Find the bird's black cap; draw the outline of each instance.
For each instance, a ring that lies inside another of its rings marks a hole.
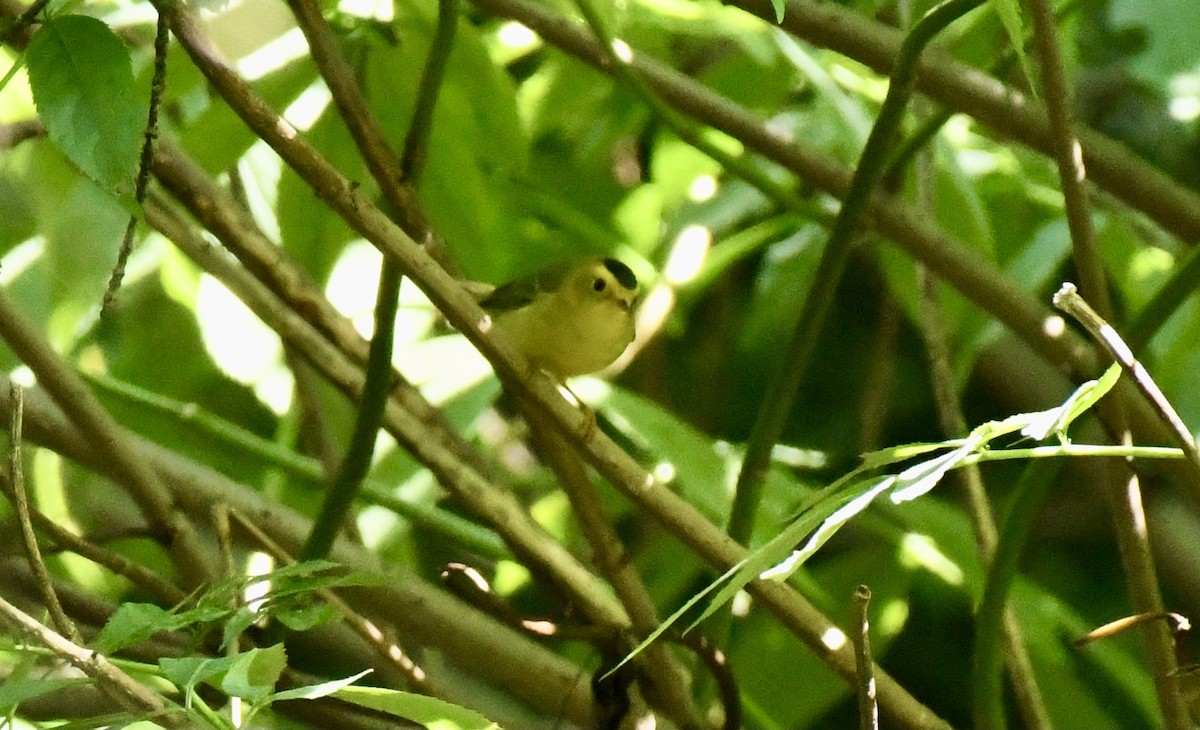
[[[631,269],[625,264],[617,259],[609,258],[603,258],[603,264],[607,269],[621,285],[628,289],[633,290],[637,289],[638,283],[637,278]]]

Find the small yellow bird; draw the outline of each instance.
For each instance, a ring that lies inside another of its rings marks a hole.
[[[572,377],[598,371],[615,361],[635,337],[633,306],[638,290],[638,281],[629,266],[613,258],[590,257],[583,260],[549,265],[531,276],[502,285],[481,300],[480,305],[493,316],[495,325],[531,363],[563,381]]]

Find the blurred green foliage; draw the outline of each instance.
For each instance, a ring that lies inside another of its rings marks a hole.
[[[674,304],[650,342],[598,403],[601,424],[650,469],[668,464],[672,487],[718,525],[725,519],[742,448],[811,281],[826,234],[824,224],[785,210],[672,135],[633,89],[469,6],[464,12],[434,122],[420,202],[464,273],[496,283],[563,256],[605,251],[629,261],[648,289],[671,291]],[[304,433],[288,361],[279,350],[247,371],[213,352],[213,337],[240,347],[256,337],[197,295],[203,273],[142,228],[115,317],[101,321],[95,316],[128,212],[107,190],[114,182],[81,162],[83,140],[45,115],[56,103],[34,95],[49,133],[0,155],[0,281],[6,294],[80,367],[211,412],[227,430],[322,458],[342,450],[353,405],[328,386],[316,390],[330,433]],[[773,536],[803,497],[851,468],[861,453],[889,444],[940,440],[921,337],[915,262],[873,237],[852,262],[786,431],[786,450],[773,465],[755,543]],[[854,585],[872,587],[877,657],[895,678],[952,723],[967,723],[972,609],[982,590],[982,571],[960,497],[950,483],[917,503],[872,508],[810,560],[795,582],[833,619],[845,622]],[[1052,716],[1058,726],[1127,728],[1153,725],[1156,709],[1135,641],[1123,636],[1077,653],[1068,643],[1092,627],[1130,611],[1100,496],[1068,469],[1012,597]],[[605,10],[630,46],[675,67],[843,164],[853,164],[879,102],[883,82],[857,62],[794,40],[737,10],[708,1],[636,0]],[[1200,6],[1189,0],[1093,1],[1064,17],[1081,116],[1187,185],[1200,184],[1200,57]],[[1043,303],[1072,270],[1056,175],[1048,160],[955,116],[929,148],[935,202],[928,215],[961,245],[996,265],[1016,285]],[[226,184],[236,179],[257,222],[322,286],[357,236],[247,130],[176,48],[171,48],[163,132]],[[753,728],[851,726],[854,706],[848,687],[760,610],[733,624],[729,652]],[[364,17],[357,7],[328,4],[372,109],[397,148],[404,138],[437,8],[425,0],[397,5],[395,18]],[[994,352],[1012,345],[998,326],[957,292],[940,292],[954,369],[971,423],[1056,403],[1066,384],[1032,369],[996,374]],[[136,397],[105,389],[101,400],[129,429],[291,505],[315,510],[315,479],[282,478],[279,463]],[[375,190],[297,35],[255,38],[248,28],[250,48],[276,42],[268,65],[241,67],[269,104],[296,117],[309,142],[363,189]],[[1148,226],[1142,217],[1101,198],[1094,217],[1121,323],[1134,317],[1187,253],[1183,244]],[[437,402],[489,457],[502,461],[512,443],[488,431],[496,383],[458,365],[466,350],[430,318],[395,357],[401,372],[439,373]],[[704,563],[607,491],[605,503],[665,615],[714,578]],[[1200,307],[1193,296],[1165,325],[1142,356],[1188,424],[1200,424]],[[427,526],[374,506],[362,513],[362,525],[380,554],[432,577],[441,563],[473,554]],[[133,510],[113,485],[71,466],[36,484],[39,499],[92,531]],[[372,480],[395,498],[456,511],[417,464],[385,438]],[[508,476],[542,522],[579,552],[587,552],[548,473],[515,466]],[[987,64],[1008,38],[994,14],[956,26],[947,42],[959,58]],[[685,230],[700,225],[712,247],[692,278],[673,281],[662,275]],[[30,114],[24,77],[0,90],[0,117],[11,122]],[[536,583],[518,581],[510,596],[519,611],[555,608]],[[1008,464],[984,470],[990,491],[1002,507],[1018,472]],[[768,162],[752,162],[830,211],[836,205]],[[142,91],[149,79],[148,45],[127,47]],[[28,62],[33,80],[63,61],[31,48]],[[157,565],[163,560],[134,539],[113,547]],[[927,537],[941,563],[912,554],[913,535]],[[1165,587],[1169,599],[1185,603],[1194,585],[1182,579]],[[95,591],[121,597],[125,584],[92,575]],[[103,79],[111,104],[143,108]],[[348,276],[374,289],[373,261]],[[853,7],[889,15],[890,4],[858,2]],[[0,364],[9,372],[19,363],[0,345]],[[113,8],[87,3],[101,17]]]

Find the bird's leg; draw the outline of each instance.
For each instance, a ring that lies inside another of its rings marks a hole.
[[[557,381],[560,393],[564,394],[564,398],[575,405],[584,417],[584,422],[582,428],[579,433],[584,440],[590,440],[595,434],[598,427],[598,423],[595,410],[583,401],[583,399],[570,388],[566,381]]]

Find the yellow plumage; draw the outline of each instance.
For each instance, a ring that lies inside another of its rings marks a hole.
[[[637,279],[625,264],[610,258],[593,257],[575,263],[548,267],[531,277],[501,286],[480,302],[493,315],[495,327],[535,365],[562,380],[603,369],[617,359],[634,338],[633,304],[638,290]]]

